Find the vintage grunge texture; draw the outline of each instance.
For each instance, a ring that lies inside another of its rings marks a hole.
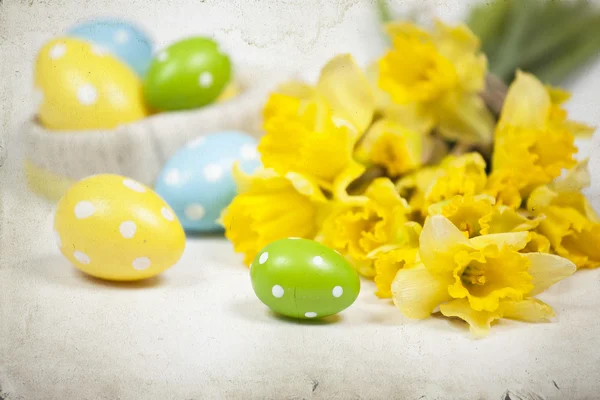
[[[336,53],[351,51],[362,65],[383,49],[370,1],[348,0],[230,0],[0,0],[0,132],[9,155],[0,171],[0,400],[98,399],[193,400],[218,398],[251,399],[595,399],[600,391],[598,336],[600,323],[600,270],[584,271],[552,288],[541,297],[554,306],[559,318],[551,324],[502,323],[488,338],[474,342],[463,325],[434,318],[421,322],[408,321],[392,306],[374,297],[372,284],[365,282],[359,300],[338,319],[305,325],[275,318],[254,298],[245,269],[224,240],[214,237],[203,240],[192,239],[180,264],[158,279],[136,285],[112,285],[85,278],[68,265],[55,248],[51,230],[52,206],[27,192],[23,179],[18,128],[34,111],[31,85],[33,60],[40,45],[70,25],[94,15],[118,15],[138,21],[154,35],[159,47],[179,38],[196,33],[213,34],[236,58],[298,70],[312,80],[324,62]],[[569,106],[574,119],[600,124],[600,64],[594,65],[570,85],[575,95]],[[403,2],[449,20],[458,19],[467,2],[441,0]],[[589,192],[596,208],[600,207],[600,151],[597,138],[582,149],[591,156],[593,185]]]

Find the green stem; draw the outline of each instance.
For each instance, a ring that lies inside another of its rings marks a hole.
[[[537,69],[536,74],[541,81],[552,84],[556,84],[562,81],[577,69],[582,67],[586,63],[600,56],[600,42],[597,38],[600,33],[600,28],[597,28],[587,34],[584,43],[579,42],[575,42],[570,46],[572,50],[568,55]]]

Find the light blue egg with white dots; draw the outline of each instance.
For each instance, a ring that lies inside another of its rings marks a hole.
[[[116,57],[131,67],[140,77],[144,77],[152,60],[153,47],[151,39],[138,27],[126,21],[117,19],[97,19],[88,21],[73,27],[67,32],[69,36],[78,38],[89,42],[96,46],[96,51],[106,52]]]
[[[236,186],[232,174],[233,163],[238,162],[242,170],[249,174],[256,170],[260,165],[259,155],[257,151],[257,140],[248,134],[237,131],[224,131],[198,137],[176,152],[168,161],[163,168],[155,184],[155,190],[174,210],[186,231],[191,232],[208,232],[221,231],[222,227],[217,222],[223,209],[229,205],[237,192]]]

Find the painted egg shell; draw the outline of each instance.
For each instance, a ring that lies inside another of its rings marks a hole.
[[[236,193],[236,186],[231,172],[234,162],[239,161],[241,169],[247,173],[253,172],[260,164],[259,157],[256,149],[257,145],[256,139],[244,133],[233,131],[227,131],[202,136],[192,141],[173,155],[163,168],[155,185],[155,189],[160,196],[166,200],[175,211],[185,230],[193,232],[204,232],[221,230],[222,228],[216,221],[225,207],[231,202]]]
[[[180,41],[159,52],[151,64],[144,83],[144,93],[147,103],[153,108],[164,111],[196,108],[206,105],[215,101],[230,81],[231,73],[231,64],[228,56],[220,52],[217,43],[210,38],[195,37]]]
[[[112,129],[119,125],[135,121],[145,117],[147,113],[143,100],[140,80],[131,69],[108,53],[104,52],[87,42],[70,38],[60,38],[48,42],[40,51],[36,62],[35,83],[40,99],[38,117],[45,127],[52,130]]]
[[[100,19],[88,21],[73,27],[68,31],[68,36],[85,40],[110,53],[125,63],[130,67],[141,77],[145,75],[152,59],[152,41],[141,29],[126,21],[115,19]]]
[[[351,264],[337,252],[312,240],[288,238],[273,242],[260,251],[251,265],[250,274],[253,288],[258,298],[274,312],[290,317],[303,319],[308,318],[320,318],[338,313],[350,306],[356,299],[360,290],[360,281],[357,273]]]
[[[126,281],[138,280],[154,276],[171,267],[180,259],[185,247],[185,234],[175,214],[168,204],[149,188],[131,179],[119,175],[103,174],[86,178],[72,185],[58,203],[54,221],[54,228],[58,246],[63,255],[77,268],[90,275],[107,280]]]

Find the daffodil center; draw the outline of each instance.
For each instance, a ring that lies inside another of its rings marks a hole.
[[[471,261],[463,272],[461,276],[461,280],[463,284],[470,285],[484,285],[486,282],[486,275],[485,277],[486,268],[485,264],[475,261]]]

